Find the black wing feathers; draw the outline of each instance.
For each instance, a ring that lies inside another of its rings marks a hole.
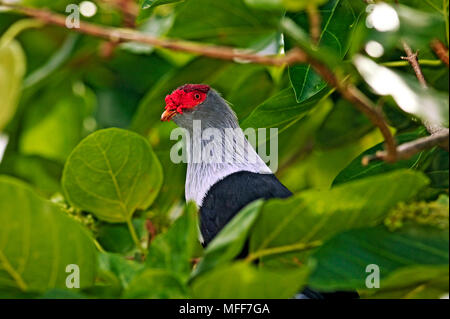
[[[204,198],[200,212],[200,226],[205,245],[207,245],[234,216],[244,207],[251,202],[257,199],[284,198],[291,196],[293,194],[272,174],[261,174],[245,171],[241,171],[230,175],[213,185]]]

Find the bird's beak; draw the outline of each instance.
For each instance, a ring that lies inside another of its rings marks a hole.
[[[162,113],[161,117],[161,121],[169,121],[177,114],[176,110],[166,110]]]

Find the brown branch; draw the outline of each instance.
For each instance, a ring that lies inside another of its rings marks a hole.
[[[320,76],[330,85],[336,87],[343,97],[349,101],[362,112],[367,115],[374,125],[378,127],[385,139],[387,152],[386,161],[396,161],[396,143],[382,114],[377,110],[375,105],[361,92],[354,85],[344,83],[338,80],[334,74],[327,67],[298,48],[291,49],[285,56],[262,56],[257,54],[245,52],[233,48],[220,46],[204,45],[186,41],[165,39],[158,38],[132,30],[100,26],[92,23],[84,22],[80,22],[80,27],[69,30],[94,36],[118,43],[130,41],[142,43],[169,49],[176,51],[183,51],[218,59],[229,60],[235,60],[237,59],[259,64],[272,65],[276,66],[289,65],[300,63],[309,63]],[[30,8],[7,4],[3,5],[23,14],[40,20],[46,23],[66,27],[66,17],[59,14],[52,13],[46,10]]]
[[[177,51],[187,52],[213,58],[225,60],[233,60],[237,59],[259,64],[279,66],[292,64],[306,62],[306,56],[302,51],[294,49],[289,52],[284,56],[264,56],[228,47],[206,45],[180,40],[162,39],[130,29],[124,29],[102,26],[87,22],[80,21],[80,28],[73,28],[68,30],[101,38],[117,43],[126,42],[137,42],[150,45]],[[2,3],[0,0],[0,5],[10,8],[20,13],[40,20],[46,23],[66,27],[66,17],[60,14],[56,14],[46,10],[18,6]]]
[[[397,160],[403,160],[407,159],[420,152],[424,150],[429,149],[435,146],[440,146],[444,148],[448,151],[449,147],[449,129],[445,128],[429,136],[417,139],[416,140],[399,145],[397,149]],[[373,155],[365,156],[362,161],[363,165],[368,165],[371,161],[378,160],[386,160],[388,154],[384,151],[380,151]]]
[[[418,52],[414,53],[409,45],[404,41],[402,41],[402,44],[405,51],[407,55],[406,57],[402,56],[401,59],[406,60],[407,60],[413,69],[415,73],[417,78],[422,86],[422,87],[427,88],[427,84],[426,82],[419,63],[418,60]]]
[[[431,42],[431,47],[435,53],[438,58],[445,64],[449,67],[449,54],[448,49],[440,40],[436,39]]]

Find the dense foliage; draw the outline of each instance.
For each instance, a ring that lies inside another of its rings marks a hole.
[[[292,298],[304,285],[322,291],[357,290],[363,298],[438,298],[448,293],[448,222],[449,152],[437,146],[392,163],[374,161],[364,167],[360,159],[383,148],[383,137],[369,119],[323,80],[308,64],[279,67],[214,59],[133,42],[121,44],[74,32],[61,26],[47,25],[9,9],[0,11],[0,151],[0,204],[0,297],[179,298]],[[122,1],[138,11],[126,10],[115,1],[98,1],[96,15],[81,18],[101,26],[131,27],[150,35],[246,49],[268,55],[281,54],[298,45],[311,48],[308,52],[343,80],[353,83],[377,104],[399,144],[428,135],[424,122],[437,119],[448,127],[448,97],[449,71],[429,45],[436,38],[448,47],[448,0],[412,0],[388,1],[400,26],[386,31],[369,22],[368,0],[156,0]],[[183,83],[207,83],[223,94],[233,107],[243,128],[278,128],[279,162],[277,176],[295,195],[287,200],[256,201],[243,209],[205,250],[199,245],[197,206],[184,200],[185,164],[173,164],[169,156],[173,123],[159,123],[165,95]],[[78,0],[18,0],[18,4],[63,14],[67,5]],[[428,88],[421,87],[405,56],[403,42],[419,52],[419,61]],[[80,288],[66,288],[66,266],[73,263],[80,267]],[[366,266],[373,264],[380,266],[380,288],[368,289]],[[310,38],[313,13],[320,17],[318,51]],[[234,260],[248,240],[250,253],[245,259]]]

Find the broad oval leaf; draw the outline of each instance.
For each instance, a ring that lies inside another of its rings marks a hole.
[[[419,265],[438,266],[447,266],[448,273],[449,250],[449,235],[448,230],[442,230],[429,227],[411,225],[394,232],[388,231],[384,226],[355,230],[340,234],[330,240],[317,250],[312,256],[317,262],[316,267],[310,278],[310,283],[313,287],[326,290],[345,289],[357,289],[366,288],[367,266],[373,264],[378,266],[380,277],[380,288],[387,288],[385,280],[390,274],[401,269],[405,269]],[[398,286],[408,283],[414,283],[415,277],[397,284]],[[395,288],[396,284],[392,283],[390,289]]]
[[[0,176],[0,288],[17,288],[23,291],[33,291],[42,292],[52,288],[66,288],[66,277],[75,271],[66,272],[66,267],[73,264],[77,265],[79,270],[80,288],[86,288],[92,286],[94,282],[96,267],[96,249],[88,232],[77,222],[68,216],[56,205],[40,197],[24,183],[11,177]]]
[[[146,140],[138,134],[123,129],[111,128],[98,131],[90,135],[79,143],[73,151],[66,162],[63,173],[62,184],[67,199],[73,206],[93,213],[100,219],[110,222],[124,222],[130,219],[136,209],[145,209],[155,200],[162,183],[162,171],[159,161]]]
[[[0,124],[0,133],[5,126],[11,119],[15,113],[23,79],[26,69],[26,59],[22,48],[18,42],[13,40],[6,45],[0,47]]]
[[[304,250],[318,246],[326,239],[337,233],[350,229],[371,226],[381,222],[390,209],[398,202],[408,200],[427,184],[428,180],[422,173],[405,170],[401,170],[391,173],[373,177],[344,184],[326,191],[306,191],[288,199],[283,200],[277,199],[268,201],[264,206],[260,216],[250,236],[250,251],[253,256],[258,257],[273,254]]]

